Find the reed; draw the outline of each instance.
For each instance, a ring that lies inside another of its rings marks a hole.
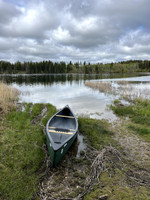
[[[149,99],[150,97],[150,88],[139,88],[128,82],[128,81],[124,81],[110,82],[98,81],[100,82],[86,81],[85,84],[86,86],[98,91],[106,94],[110,94],[117,95],[120,99],[124,99],[128,101],[134,101],[136,99],[144,100],[145,99]]]
[[[99,82],[86,81],[85,84],[86,86],[96,90],[100,90],[98,91],[106,94],[110,93],[114,93],[115,91],[113,87],[111,82],[101,82],[103,81]]]
[[[117,84],[120,85],[127,85],[128,83],[129,82],[125,80],[124,80],[117,81]]]
[[[15,102],[17,99],[19,92],[18,90],[12,87],[7,85],[2,82],[0,82],[0,113],[6,113],[10,110],[15,107]]]

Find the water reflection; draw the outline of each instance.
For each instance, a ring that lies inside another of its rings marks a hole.
[[[76,115],[87,115],[95,118],[95,117],[100,119],[104,117],[104,118],[108,118],[112,119],[112,117],[115,117],[111,111],[106,111],[105,109],[108,103],[109,105],[113,100],[113,96],[111,99],[111,96],[107,96],[103,93],[99,93],[98,91],[94,91],[84,85],[84,81],[81,81],[78,85],[74,80],[71,84],[69,81],[67,81],[62,84],[63,83],[55,83],[52,85],[45,85],[41,84],[27,85],[25,83],[21,85],[15,84],[11,84],[15,87],[22,91],[22,92],[20,96],[20,100],[21,102],[44,103],[51,103],[54,105],[59,109],[63,107],[68,104],[73,110],[74,111]],[[93,113],[98,113],[94,116]]]
[[[80,157],[80,153],[85,150],[87,145],[86,144],[83,140],[84,136],[83,135],[79,133],[78,136],[78,141],[79,145],[78,143],[78,148],[76,156],[78,159]]]
[[[6,82],[8,84],[16,83],[18,85],[23,85],[21,84],[30,85],[40,84],[45,85],[51,85],[55,83],[60,83],[62,84],[68,81],[72,84],[72,82],[76,82],[76,84],[80,84],[81,81],[102,79],[106,79],[111,78],[109,79],[120,78],[131,77],[136,76],[140,76],[140,74],[116,74],[110,73],[112,74],[50,74],[44,75],[40,74],[34,75],[30,74],[32,75],[21,74],[23,75],[18,74],[14,74],[10,75],[9,74],[5,75],[0,74],[0,81]],[[146,77],[146,74],[145,75]]]
[[[110,74],[112,75],[106,74],[96,75],[66,74],[52,74],[50,75],[0,75],[0,79],[9,84],[14,86],[20,90],[21,92],[20,98],[20,102],[44,103],[51,103],[57,107],[58,109],[63,107],[68,104],[72,109],[77,116],[82,115],[87,115],[92,118],[102,119],[103,118],[107,119],[111,121],[116,119],[116,116],[110,110],[106,109],[108,104],[112,103],[115,97],[112,95],[106,95],[97,91],[95,91],[85,86],[85,80],[98,80],[102,79],[109,80],[116,80],[120,78],[125,79],[125,77],[133,77],[133,75],[124,75],[123,78],[121,74]],[[133,81],[137,81],[137,80],[141,79],[141,81],[145,81],[150,80],[149,77],[143,76],[139,78],[140,74],[135,74],[133,78],[127,78]]]
[[[78,133],[77,137],[71,146],[70,149],[69,153],[70,153],[75,156],[77,157],[75,158],[80,158],[81,154],[80,156],[80,153],[85,150],[87,145],[86,144],[83,140],[84,136],[82,134]]]

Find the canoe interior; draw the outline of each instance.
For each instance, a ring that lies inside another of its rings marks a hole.
[[[70,107],[65,107],[65,108],[56,114],[49,122],[48,127],[48,131],[50,135],[52,140],[53,140],[52,145],[55,150],[60,148],[64,143],[64,142],[75,134],[77,130],[77,123],[76,119],[73,114],[69,108]]]

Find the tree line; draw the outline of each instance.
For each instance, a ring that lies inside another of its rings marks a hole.
[[[123,61],[116,63],[106,63],[108,64],[98,63],[94,64],[83,62],[84,63],[78,62],[72,63],[71,61],[68,63],[62,62],[64,61],[58,62],[53,62],[49,60],[50,61],[34,62],[26,62],[22,63],[18,61],[14,63],[12,63],[5,61],[0,61],[0,74],[48,74],[69,73],[78,73],[89,74],[93,73],[97,74],[102,73],[126,73],[144,71],[150,71],[150,61],[148,60],[143,60],[145,61],[139,60],[133,60]]]

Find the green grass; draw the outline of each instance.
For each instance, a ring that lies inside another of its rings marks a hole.
[[[84,135],[86,137],[83,139],[87,140],[88,144],[89,144],[95,148],[98,149],[102,149],[103,147],[113,143],[114,142],[112,138],[113,134],[113,132],[109,130],[109,125],[106,121],[93,119],[87,118],[80,118],[78,119],[79,125],[79,129],[80,133]]]
[[[133,124],[129,124],[128,128],[132,129],[132,130],[140,136],[147,140],[148,141],[150,141],[150,100],[142,100],[136,99],[133,103],[127,106],[123,106],[119,104],[121,103],[117,101],[114,102],[114,105],[111,106],[111,108],[114,112],[116,114],[119,116],[129,117],[132,123]]]
[[[3,121],[0,121],[0,193],[0,199],[13,200],[28,200],[33,198],[38,189],[39,178],[46,167],[43,162],[45,156],[42,147],[45,142],[45,137],[40,126],[33,122],[35,118],[40,121],[39,115],[45,106],[47,107],[48,111],[47,117],[43,118],[42,122],[45,126],[50,117],[56,112],[56,108],[49,104],[24,104],[25,110],[17,112],[14,110],[7,115]],[[145,186],[131,185],[128,183],[126,174],[122,171],[120,165],[122,167],[121,160],[119,164],[106,162],[108,166],[109,170],[102,173],[100,177],[100,183],[90,192],[83,198],[86,200],[98,199],[100,195],[108,194],[110,200],[122,199],[126,200],[139,199],[148,200],[150,195],[149,188]],[[111,130],[111,124],[110,124],[103,120],[98,120],[86,118],[78,118],[79,126],[79,132],[84,135],[84,138],[89,145],[99,150],[108,145],[116,146],[117,145],[113,138],[114,134]],[[128,127],[139,134],[148,139],[150,129],[148,120],[150,115],[149,107],[150,103],[148,101],[142,102],[137,100],[134,104],[126,107],[121,105],[119,101],[115,101],[115,105],[111,108],[118,111],[118,115],[123,116],[128,116],[132,122]],[[86,173],[82,170],[71,172],[73,178],[68,179],[70,186],[72,183],[74,189],[72,191],[71,197],[75,197],[81,192],[79,187],[77,191],[76,187],[82,184],[86,177],[89,164],[88,162],[84,167],[84,162],[77,162],[77,159],[71,158],[69,155],[68,164],[70,160],[70,168],[67,168],[71,170],[76,166],[80,168],[85,168]],[[66,173],[63,173],[66,167],[66,163],[64,160],[64,167],[61,165],[62,171],[58,171],[59,168],[53,170],[59,173],[55,175],[57,180],[53,179],[52,181],[54,185],[53,192],[57,192],[59,187],[61,187],[62,178],[66,177]],[[56,184],[60,181],[60,186],[59,185],[56,191]],[[62,188],[62,199],[63,197],[63,191],[65,194],[64,188]],[[138,120],[142,116],[145,120]]]
[[[150,192],[149,187],[143,186],[130,185],[127,180],[126,176],[121,170],[116,168],[110,176],[110,172],[104,172],[100,177],[100,182],[96,187],[95,185],[95,189],[85,196],[84,200],[88,200],[99,199],[100,196],[105,195],[107,194],[109,198],[107,199],[112,200],[149,200]]]
[[[135,182],[130,180],[127,175],[130,171],[130,164],[128,164],[127,160],[117,160],[114,156],[108,156],[104,163],[103,163],[107,170],[101,173],[99,180],[99,184],[95,186],[90,192],[85,195],[84,200],[88,200],[99,199],[100,196],[108,194],[108,199],[113,200],[140,200],[138,199],[144,200],[148,200],[150,195],[149,186],[142,186]],[[113,138],[114,134],[111,130],[112,125],[103,120],[98,120],[86,118],[79,118],[79,131],[83,134],[85,139],[88,144],[97,149],[100,150],[104,147],[110,144],[116,148],[116,149],[121,150],[119,145]],[[123,106],[118,99],[112,107],[113,111],[120,116],[128,117],[131,119],[131,123],[136,128],[134,131],[141,131],[142,137],[148,137],[149,133],[148,119],[149,111],[147,111],[149,103],[148,102],[144,103],[144,102],[137,101],[132,105],[127,106]],[[147,120],[146,122],[141,120],[140,125],[138,122],[141,116],[145,117]],[[139,130],[137,130],[138,126],[139,125]],[[140,117],[139,115],[140,112]],[[133,130],[133,126],[132,129]]]
[[[17,112],[16,110],[11,111],[6,117],[3,121],[0,121],[0,125],[1,129],[0,134],[0,186],[0,199],[7,199],[16,200],[31,199],[38,189],[38,183],[40,175],[44,169],[43,161],[45,156],[41,146],[45,143],[45,137],[42,131],[42,128],[38,125],[32,124],[31,122],[36,116],[40,114],[44,106],[40,104],[27,104],[25,110],[26,111],[21,111]],[[42,121],[46,124],[47,118],[53,115],[56,112],[56,108],[50,105],[47,105],[48,109],[48,117]]]
[[[137,124],[139,125],[135,124],[130,124],[129,123],[128,128],[132,130],[147,141],[150,142],[150,126],[148,126]]]

